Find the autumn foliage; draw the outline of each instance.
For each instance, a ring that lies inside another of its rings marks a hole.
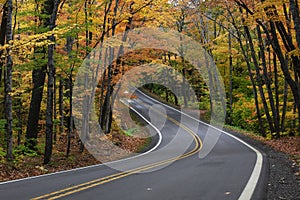
[[[118,34],[123,34],[127,31],[143,27],[159,28],[165,30],[172,29],[188,36],[199,42],[214,60],[223,79],[226,91],[226,124],[253,131],[269,139],[285,136],[300,136],[300,21],[298,0],[284,0],[280,1],[264,0],[187,1],[183,0],[45,0],[38,1],[30,0],[0,1],[0,149],[0,162],[16,160],[21,162],[28,156],[44,156],[44,164],[51,162],[51,157],[59,152],[69,157],[75,151],[84,152],[84,146],[77,135],[80,131],[74,125],[74,116],[81,115],[72,108],[74,80],[83,61],[95,47],[99,47],[105,40]],[[158,85],[146,85],[144,89],[156,94],[171,104],[184,107],[190,106],[194,109],[201,109],[205,119],[209,121],[212,110],[209,89],[195,68],[178,55],[155,49],[145,49],[113,58],[112,64],[103,73],[103,77],[98,83],[95,89],[97,116],[100,126],[111,140],[123,147],[135,150],[149,141],[133,139],[115,125],[113,109],[115,86],[126,72],[145,63],[158,63],[167,65],[184,75],[195,91],[200,103],[195,105],[182,94],[179,98],[166,88]],[[108,50],[107,57],[112,56]],[[136,99],[135,95],[128,98]],[[175,72],[172,76],[176,78]]]

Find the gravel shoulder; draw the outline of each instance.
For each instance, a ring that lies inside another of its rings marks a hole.
[[[267,178],[267,184],[265,189],[267,193],[265,198],[269,200],[300,200],[300,186],[299,165],[292,159],[291,155],[276,150],[267,144],[257,138],[255,139],[237,131],[226,128],[225,130],[230,133],[242,139],[262,152],[265,153],[267,160],[267,169],[263,172],[268,173]]]
[[[267,161],[267,169],[263,169],[262,173],[267,173],[266,179],[265,188],[259,188],[258,193],[266,195],[264,199],[271,200],[300,200],[300,137],[296,138],[287,137],[281,139],[283,140],[275,141],[273,140],[269,141],[260,136],[257,136],[251,133],[231,127],[225,127],[224,130],[240,138],[245,141],[249,144],[255,147],[264,154]],[[200,116],[204,119],[205,112],[201,113],[201,111],[189,110],[188,114],[197,118]],[[143,90],[147,94],[157,99],[162,99],[156,95]],[[174,107],[175,106],[167,103],[170,106]],[[162,102],[166,103],[162,100]]]

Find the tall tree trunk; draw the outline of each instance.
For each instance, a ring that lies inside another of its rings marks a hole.
[[[186,89],[186,73],[185,66],[184,68],[183,66],[182,72],[182,74],[184,78],[183,77],[182,89],[182,93],[184,101],[184,107],[187,108],[188,106],[187,96]],[[184,62],[185,62],[183,58],[182,59],[182,63],[183,65],[184,66]]]
[[[59,130],[60,134],[63,134],[64,132],[64,104],[63,105],[64,101],[64,89],[63,85],[64,87],[63,79],[60,75],[59,78],[59,84],[58,88],[59,92],[59,100],[58,98],[59,105],[59,109],[58,113],[59,111],[60,121]]]
[[[44,85],[46,74],[46,67],[45,65],[38,69],[34,69],[32,73],[32,76],[33,86],[30,105],[28,118],[27,122],[26,137],[26,146],[32,150],[36,150],[36,145],[38,133],[38,125],[41,107],[41,104],[43,96]]]
[[[281,47],[279,44],[277,33],[278,32],[287,51],[290,52],[296,49],[295,45],[293,43],[293,38],[286,29],[283,22],[279,20],[274,21],[270,20],[270,25],[272,37],[273,38],[269,39],[279,55],[278,56],[281,63],[282,70],[291,88],[294,98],[295,102],[298,112],[298,129],[300,132],[300,84],[295,81],[291,78],[290,72],[286,65],[284,57],[282,54]],[[300,40],[300,36],[299,13],[299,6],[297,0],[290,0],[290,7],[295,25],[296,35],[296,39],[299,47]],[[296,79],[300,78],[300,62],[298,56],[292,55],[291,58],[294,66],[295,76],[296,74]],[[267,14],[271,19],[275,17],[276,19],[280,17],[276,9],[276,6],[271,6],[265,9]]]
[[[54,122],[52,123],[54,123],[53,128],[53,138],[54,144],[56,143],[57,139],[57,122],[56,124],[57,116],[57,100],[56,95],[57,87],[56,82],[55,71],[55,67],[54,69],[53,84],[53,118]]]
[[[20,93],[19,96],[17,99],[17,105],[18,103],[17,110],[17,116],[18,124],[17,122],[18,132],[18,136],[17,141],[18,147],[21,143],[21,137],[23,133],[22,130],[23,126],[22,125],[22,107],[23,109],[22,103],[22,99]],[[21,80],[21,75],[18,76],[19,80]],[[20,88],[20,85],[19,86]]]
[[[254,95],[255,104],[256,112],[258,120],[260,131],[263,137],[266,137],[266,134],[264,126],[261,115],[261,112],[259,107],[258,94],[256,86],[252,72],[251,67],[251,65],[246,51],[244,48],[244,46],[242,40],[242,34],[236,24],[235,19],[228,7],[227,8],[228,12],[232,20],[232,23],[234,27],[236,30],[238,36],[237,39],[240,47],[242,51],[243,56],[246,62],[248,71],[250,78],[252,86],[253,95]]]
[[[69,113],[70,117],[69,120],[70,120],[68,129],[67,138],[67,144],[66,157],[69,157],[71,146],[71,140],[73,133],[73,72],[74,64],[71,64],[70,67],[70,72],[68,82],[69,84],[68,88],[69,86]],[[74,41],[73,37],[69,36],[67,37],[66,46],[67,52],[69,56],[69,59],[73,58],[72,57],[72,53]],[[60,93],[63,98],[63,87],[61,87],[60,92]],[[61,113],[62,119],[63,117],[63,111]],[[63,102],[61,102],[60,105],[63,106]],[[62,108],[60,109],[63,110]],[[62,122],[63,124],[63,119]],[[62,101],[61,99],[60,101]]]
[[[255,21],[263,28],[268,40],[272,45],[273,48],[277,55],[278,59],[280,62],[281,69],[287,82],[291,89],[298,112],[298,117],[299,123],[298,128],[300,131],[300,85],[292,78],[290,70],[286,63],[285,57],[281,48],[280,42],[277,34],[279,34],[285,47],[288,52],[290,52],[296,49],[293,43],[292,37],[286,29],[282,21],[278,20],[273,21],[272,19],[276,19],[280,18],[275,6],[270,6],[265,8],[265,11],[270,20],[269,21],[269,28],[259,20]],[[300,78],[300,66],[299,57],[295,56],[291,56],[293,63],[295,71],[296,76]],[[240,9],[244,9],[253,16],[254,12],[249,9],[246,4],[241,1],[235,0],[235,1],[240,7]],[[299,6],[293,8],[294,5],[291,5],[291,10],[295,11],[299,10]],[[296,16],[296,23],[297,21],[297,14],[299,17],[299,13],[295,12],[293,17]],[[291,0],[290,3],[298,4],[298,1]],[[295,28],[299,30],[299,23],[297,23]],[[298,38],[300,37],[300,33],[298,31]],[[265,0],[261,0],[262,3]]]
[[[277,58],[275,53],[273,53],[273,60],[274,70],[274,74],[275,78],[274,76],[275,92],[275,103],[276,113],[277,115],[276,120],[278,120],[279,121],[275,122],[279,124],[275,126],[281,130],[279,131],[282,131],[282,127],[281,129],[280,126],[281,122],[284,122],[282,119],[280,123],[280,107],[279,90],[279,78],[277,62]],[[286,81],[285,84],[286,86]],[[285,118],[285,115],[284,116]]]
[[[7,51],[7,63],[6,72],[5,93],[5,104],[6,122],[6,131],[7,151],[6,157],[8,161],[14,160],[13,159],[13,140],[12,136],[13,128],[12,105],[12,98],[11,94],[12,90],[12,82],[13,62],[12,57],[10,54],[10,48],[8,48]],[[13,34],[12,31],[12,20],[13,4],[12,0],[7,0],[7,18],[6,39],[6,43],[9,44],[12,39]]]
[[[112,112],[111,108],[111,104],[112,86],[111,84],[112,80],[112,63],[111,65],[114,55],[114,51],[113,47],[109,47],[109,66],[107,72],[108,73],[107,78],[107,91],[105,96],[104,105],[104,110],[103,114],[106,116],[102,118],[105,120],[104,126],[105,125],[105,133],[109,133],[110,131],[110,119],[112,115],[111,112]]]
[[[257,60],[257,59],[253,42],[249,29],[247,26],[244,26],[244,30],[250,47],[251,53],[252,58],[255,66],[256,74],[256,79],[258,86],[260,94],[265,112],[271,133],[274,133],[275,131],[274,124],[272,119],[270,115],[268,105],[265,96],[262,83],[263,84],[260,73],[259,64]]]
[[[44,86],[45,82],[47,66],[46,64],[42,64],[42,66],[37,62],[36,61],[35,66],[35,67],[32,72],[32,77],[33,87],[31,97],[29,112],[27,121],[26,136],[26,140],[25,144],[29,149],[33,150],[37,150],[36,148],[37,140],[39,129],[39,121],[41,106],[43,95]],[[35,48],[34,53],[44,54],[43,55],[42,59],[46,59],[46,49],[44,48]],[[46,27],[48,23],[44,21],[46,20],[40,17],[41,26]],[[39,4],[37,3],[35,9],[35,11],[38,15],[39,9]],[[35,22],[38,23],[37,16]],[[37,56],[36,60],[40,59]]]
[[[69,105],[70,109],[69,113],[70,115],[70,119],[68,131],[67,142],[67,146],[66,157],[69,157],[71,146],[71,140],[73,133],[74,122],[73,119],[73,70],[71,70],[69,77],[69,86],[70,90],[69,97]]]
[[[49,45],[48,50],[48,75],[47,94],[47,100],[46,119],[46,140],[45,147],[44,164],[48,164],[50,162],[52,153],[53,139],[53,103],[54,83],[55,70],[54,65],[54,45]],[[54,42],[54,36],[51,36],[49,39]]]
[[[105,89],[105,81],[107,69],[104,69],[103,72],[101,72],[103,76],[101,85],[100,100],[100,106],[99,104],[100,110],[99,119],[99,123],[102,129],[103,130],[105,122],[106,104],[105,105],[106,100],[104,95]],[[100,38],[100,42],[101,48],[103,43],[105,35],[106,35],[107,23],[107,18],[112,4],[112,0],[108,1],[105,6],[105,11],[103,17],[103,21],[102,28],[103,30]],[[116,0],[116,4],[114,10],[114,16],[112,22],[113,26],[112,28],[112,32],[114,32],[114,29],[115,19],[118,9],[118,0]],[[105,48],[105,58],[108,56],[108,48]],[[108,65],[107,64],[107,59],[104,60],[104,66]]]
[[[21,99],[18,99],[18,108],[17,112],[18,126],[17,124],[18,128],[18,137],[17,141],[18,147],[21,143],[22,131],[22,103]]]
[[[285,130],[285,124],[286,114],[287,106],[288,90],[288,86],[287,81],[285,81],[284,88],[284,95],[282,112],[281,123],[281,131],[284,132]]]
[[[82,112],[83,118],[82,122],[83,121],[81,133],[81,141],[79,149],[80,153],[84,151],[84,145],[89,133],[89,125],[90,113],[89,115],[90,108],[91,96],[87,94],[85,94],[83,106],[83,114]],[[89,12],[88,10],[90,2],[89,0],[85,0],[84,4],[85,24],[85,58],[88,59],[90,51],[89,48],[89,46],[91,43],[89,39],[89,22],[88,18],[89,16]],[[88,77],[89,79],[88,73],[85,73],[85,80],[84,89],[87,90],[88,88],[88,81],[89,83]]]
[[[89,105],[90,95],[86,93],[85,92],[84,99],[82,113],[83,118],[81,134],[81,138],[80,136],[81,141],[79,151],[82,153],[84,150],[84,145],[87,139],[88,139],[89,127],[89,107],[90,109]],[[87,73],[85,73],[84,86],[84,91],[88,90],[88,87],[89,77]]]
[[[52,153],[53,143],[53,110],[54,78],[55,74],[54,53],[55,44],[50,44],[48,47],[48,74],[47,95],[47,100],[46,121],[46,138],[45,145],[44,164],[48,164],[50,162]],[[49,26],[50,30],[53,30],[55,27],[59,2],[59,0],[46,0],[44,4],[44,9],[46,14],[50,15],[50,19],[47,19]],[[55,42],[55,37],[50,35],[49,39],[50,41]]]
[[[257,25],[257,31],[259,43],[260,52],[262,63],[263,72],[264,82],[265,82],[268,94],[270,105],[273,118],[273,121],[275,130],[275,137],[279,137],[280,135],[280,124],[279,113],[277,113],[277,110],[275,106],[273,94],[271,86],[271,82],[268,73],[267,68],[267,64],[266,60],[264,43],[263,42],[261,30],[259,25]],[[278,86],[278,82],[274,82],[276,83],[274,84]],[[278,81],[278,79],[275,79],[275,81]],[[277,74],[274,75],[277,77]]]
[[[105,114],[106,105],[104,105],[105,103],[105,94],[104,96],[105,88],[105,81],[107,69],[104,69],[102,81],[101,85],[100,102],[100,111],[99,122],[100,126],[102,129],[102,131],[104,126],[105,120],[105,116],[104,112]],[[104,57],[106,58],[108,55],[108,50],[106,47],[105,51],[105,55]],[[107,64],[107,59],[104,60],[104,66],[108,65]]]
[[[230,81],[229,92],[229,117],[227,114],[227,121],[230,125],[232,122],[232,116],[231,118],[232,112],[233,96],[233,65],[232,48],[232,37],[230,32],[228,35],[228,40],[229,56],[229,64],[230,72],[229,79],[230,77],[229,83]]]
[[[300,96],[299,87],[298,83],[294,80],[293,79],[289,70],[289,68],[286,62],[286,60],[281,49],[281,48],[275,27],[274,22],[271,21],[270,24],[270,30],[272,37],[272,38],[267,34],[269,41],[271,41],[271,43],[276,54],[280,62],[281,69],[285,77],[285,78],[291,89],[298,112],[298,120],[300,120]],[[300,122],[298,128],[300,131]],[[268,33],[268,30],[265,30],[266,33]],[[297,67],[297,64],[296,66],[293,67]],[[294,65],[294,60],[293,63]]]

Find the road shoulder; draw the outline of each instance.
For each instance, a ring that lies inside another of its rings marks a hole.
[[[256,193],[266,193],[265,198],[268,199],[285,199],[294,200],[299,199],[300,195],[300,177],[295,174],[299,171],[299,169],[286,153],[281,152],[274,149],[268,145],[256,139],[250,137],[241,133],[226,128],[225,131],[231,134],[240,138],[251,145],[255,147],[262,152],[264,152],[264,155],[266,163],[266,169],[263,169],[263,173],[267,175],[261,180],[262,182],[257,185],[265,185],[265,187],[257,189]],[[254,200],[256,195],[254,194]]]

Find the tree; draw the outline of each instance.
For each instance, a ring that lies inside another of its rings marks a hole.
[[[54,53],[54,44],[50,44],[49,46],[48,44],[48,74],[47,95],[47,99],[46,120],[46,140],[45,147],[44,164],[48,164],[50,162],[52,153],[53,143],[53,108],[54,78],[55,74]],[[59,4],[59,0],[46,0],[44,3],[44,13],[48,16],[46,20],[46,25],[48,25],[50,30],[52,30],[55,28],[57,16],[58,8]],[[55,42],[55,38],[53,35],[49,37],[49,41]]]
[[[10,161],[13,159],[13,151],[12,153],[13,147],[13,140],[12,136],[13,128],[12,105],[12,94],[11,96],[12,89],[12,82],[13,62],[12,57],[10,53],[10,47],[5,50],[7,51],[7,55],[6,59],[7,59],[6,71],[5,92],[5,105],[6,121],[7,119],[6,126],[6,130],[7,150],[7,160]],[[7,15],[6,36],[6,42],[9,46],[13,38],[11,37],[13,36],[12,29],[12,22],[13,8],[13,4],[12,0],[7,0]]]
[[[271,44],[279,60],[281,69],[286,80],[291,89],[295,103],[295,107],[297,108],[298,112],[298,128],[300,131],[300,87],[299,82],[300,68],[299,55],[292,53],[297,50],[293,41],[293,37],[283,22],[280,18],[277,7],[279,3],[271,2],[266,2],[263,0],[260,1],[262,5],[261,11],[268,17],[268,26],[264,23],[263,19],[254,17],[256,13],[250,9],[248,5],[244,2],[239,0],[235,0],[236,4],[248,14],[253,16],[254,20],[263,30],[267,37],[268,42]],[[299,16],[299,7],[295,8],[296,1],[291,0],[290,3],[293,14],[294,23],[296,23],[299,18],[297,15]],[[293,70],[295,74],[295,78],[292,77],[293,72],[290,70],[288,65],[287,65],[285,53],[289,53],[291,61],[293,64]],[[295,24],[296,38],[299,38],[299,33],[297,30],[298,24]],[[285,48],[283,50],[282,46]]]
[[[26,132],[26,146],[32,150],[36,150],[37,139],[39,130],[39,121],[40,117],[41,105],[43,97],[44,85],[46,76],[47,64],[45,63],[46,51],[44,47],[35,47],[34,52],[34,68],[32,71],[32,80],[33,86],[31,94],[31,98],[29,112],[27,121]],[[36,26],[40,25],[43,27],[47,27],[45,20],[41,17],[35,16],[35,20]],[[36,11],[35,15],[42,15],[39,13],[39,2],[35,6]],[[40,22],[37,21],[38,17]]]

